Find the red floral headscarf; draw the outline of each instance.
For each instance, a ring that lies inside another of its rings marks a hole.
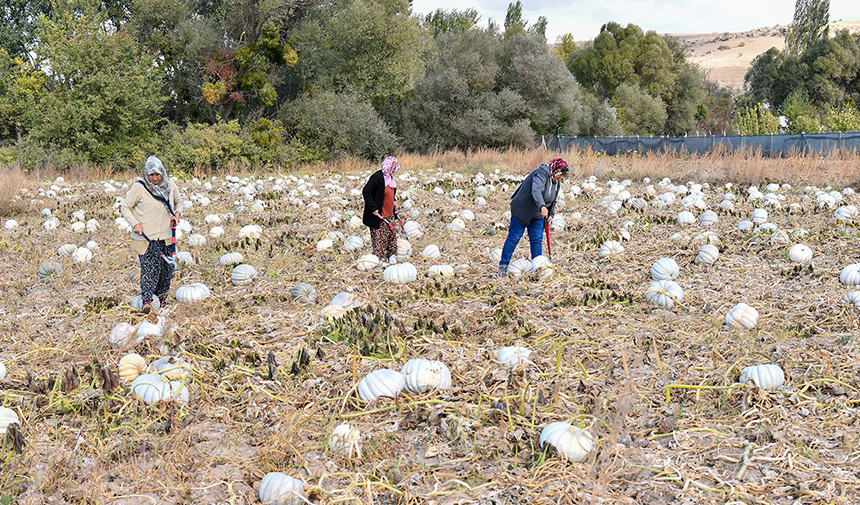
[[[551,176],[554,177],[560,173],[566,174],[570,170],[567,163],[563,158],[557,157],[552,159],[549,163],[549,167],[551,172]]]

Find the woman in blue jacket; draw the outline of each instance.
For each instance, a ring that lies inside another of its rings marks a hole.
[[[555,204],[560,188],[560,181],[569,170],[567,162],[561,158],[556,157],[547,164],[542,164],[527,176],[511,197],[511,221],[508,235],[503,247],[501,258],[498,269],[498,275],[501,279],[507,276],[507,269],[517,245],[526,230],[528,231],[532,259],[542,254],[542,240],[544,228],[544,223],[550,224],[555,211]]]

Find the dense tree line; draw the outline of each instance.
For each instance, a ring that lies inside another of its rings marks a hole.
[[[306,0],[9,0],[0,15],[0,162],[20,161],[26,168],[49,162],[61,167],[84,163],[136,166],[146,153],[158,152],[179,168],[216,167],[230,163],[290,165],[342,155],[356,155],[376,159],[396,149],[420,151],[532,145],[543,134],[591,135],[680,134],[732,122],[734,99],[730,91],[708,85],[700,70],[686,61],[684,48],[675,39],[631,25],[606,24],[594,41],[579,48],[568,33],[551,48],[545,37],[546,19],[524,20],[520,1],[511,4],[503,23],[481,27],[476,10],[439,10],[421,18],[412,14],[409,0],[335,0],[323,3]],[[818,38],[813,53],[790,56],[767,52],[754,68],[748,103],[783,104],[792,83],[802,84],[804,100],[824,101],[835,110],[854,110],[848,102],[857,92],[857,38],[840,34],[836,39]],[[778,81],[784,73],[802,67],[806,73],[792,74],[790,83]],[[817,79],[821,66],[828,63],[827,78]]]

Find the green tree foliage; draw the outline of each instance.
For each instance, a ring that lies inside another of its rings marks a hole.
[[[28,132],[30,127],[27,111],[34,110],[38,101],[42,95],[45,84],[45,75],[40,71],[34,69],[30,64],[19,57],[14,59],[4,49],[0,47],[0,142],[15,140]]]
[[[858,110],[856,105],[852,100],[846,103],[837,108],[830,108],[827,115],[824,120],[824,126],[827,131],[834,132],[847,132],[860,131],[860,110]]]
[[[663,132],[667,118],[666,106],[659,98],[653,97],[634,85],[623,83],[617,87],[614,95],[610,102],[616,107],[619,120],[626,134],[631,135],[653,136]]]
[[[779,120],[760,103],[753,106],[747,107],[740,107],[736,110],[735,121],[735,127],[740,134],[745,135],[770,135],[778,133]]]
[[[295,32],[296,50],[302,57],[289,77],[293,82],[293,94],[297,96],[309,91],[346,91],[360,98],[368,100],[379,109],[388,103],[403,100],[423,74],[424,65],[421,59],[421,51],[424,44],[424,34],[417,20],[409,16],[410,7],[407,0],[342,0],[315,9],[304,17]]]
[[[37,26],[40,16],[49,14],[51,10],[51,0],[4,0],[0,9],[0,46],[13,58],[17,57],[28,59],[28,52],[32,49],[35,42]]]
[[[559,58],[562,62],[566,62],[570,55],[574,53],[577,49],[577,46],[571,33],[566,33],[557,37],[556,42],[553,48],[553,54]]]
[[[480,19],[478,12],[472,8],[462,10],[454,9],[449,11],[442,9],[438,9],[431,13],[426,15],[422,21],[422,26],[431,31],[434,37],[444,33],[454,31],[463,32],[475,27]]]
[[[314,150],[321,159],[343,155],[365,156],[370,159],[378,159],[394,149],[396,142],[395,137],[370,103],[348,93],[337,93],[329,91],[325,91],[312,95],[305,95],[280,110],[280,118],[296,140]]]
[[[696,108],[704,96],[701,72],[687,61],[684,49],[676,39],[658,35],[655,31],[644,32],[640,27],[630,24],[624,27],[613,21],[604,25],[591,46],[571,54],[568,58],[567,65],[578,81],[599,98],[612,98],[620,85],[627,84],[663,101],[667,115],[664,127],[659,133],[680,134],[696,126]]]
[[[695,117],[697,121],[697,131],[702,134],[720,134],[723,132],[731,132],[733,129],[733,120],[732,116],[735,106],[732,89],[728,87],[721,87],[715,83],[707,83],[705,89],[706,95],[697,107],[697,111]]]
[[[504,36],[506,39],[518,35],[528,34],[538,36],[546,42],[546,29],[547,21],[545,17],[541,16],[535,24],[529,27],[527,21],[523,18],[522,13],[523,6],[521,0],[509,4],[504,23]]]
[[[785,101],[780,111],[782,115],[786,116],[789,124],[788,132],[793,134],[802,133],[818,133],[820,130],[820,125],[817,118],[817,111],[805,93],[797,91],[789,95]]]
[[[800,92],[806,94],[813,105],[818,109],[837,106],[847,101],[860,99],[860,38],[860,34],[851,34],[843,29],[835,37],[821,39],[807,49],[798,58],[773,48],[754,59],[751,67],[744,78],[752,99],[780,107],[793,92]]]
[[[828,35],[830,0],[796,0],[794,18],[786,33],[785,40],[785,51],[788,55],[797,57],[805,51],[815,45],[819,40],[826,39]]]
[[[31,112],[31,140],[54,149],[83,153],[90,162],[116,161],[122,163],[141,156],[146,145],[154,141],[164,97],[160,95],[162,74],[153,64],[151,57],[122,29],[116,31],[105,23],[105,16],[93,8],[92,3],[71,3],[62,5],[48,18],[43,16],[39,30],[38,60],[50,69],[45,92]]]
[[[614,113],[610,106],[585,93],[557,58],[550,53],[542,37],[522,31],[509,37],[490,29],[472,29],[467,32],[443,34],[436,38],[437,52],[429,63],[426,77],[417,85],[406,111],[405,143],[411,148],[425,150],[454,148],[523,146],[534,143],[536,133],[554,133],[583,134],[587,132],[612,133],[617,132]]]

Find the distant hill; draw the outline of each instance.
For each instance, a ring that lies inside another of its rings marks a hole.
[[[753,59],[772,47],[776,47],[781,50],[784,48],[784,38],[787,25],[777,25],[772,27],[760,28],[744,32],[696,34],[672,34],[680,39],[689,49],[688,59],[698,64],[707,74],[710,80],[725,86],[731,86],[740,91],[743,87],[743,78]],[[830,33],[833,34],[842,29],[847,29],[853,32],[860,32],[860,21],[847,21],[839,20],[830,22]]]

